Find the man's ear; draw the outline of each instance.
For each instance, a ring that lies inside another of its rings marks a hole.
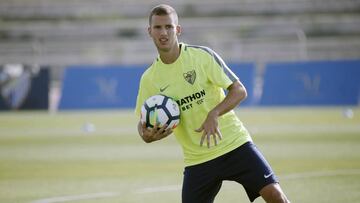
[[[178,36],[181,35],[182,31],[182,27],[179,25],[177,25],[176,28],[176,33]]]
[[[151,27],[149,25],[148,29],[148,33],[150,37],[151,35]]]

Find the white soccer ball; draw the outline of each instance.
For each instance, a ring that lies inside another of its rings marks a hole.
[[[351,108],[347,108],[343,110],[343,115],[345,118],[352,119],[354,117],[354,113],[352,109]]]
[[[141,109],[141,121],[142,123],[146,123],[146,127],[151,128],[153,128],[156,123],[157,123],[158,127],[162,127],[166,124],[168,125],[167,129],[172,128],[173,129],[177,127],[180,122],[180,110],[178,104],[171,98],[167,96],[163,95],[156,95],[149,97],[144,103]]]

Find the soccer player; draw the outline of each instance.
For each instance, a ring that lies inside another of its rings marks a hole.
[[[140,116],[141,106],[148,97],[157,94],[164,94],[177,100],[181,110],[181,118],[179,126],[172,131],[165,126],[148,129],[144,123],[139,122],[138,131],[142,139],[147,143],[163,139],[173,132],[183,149],[185,166],[182,193],[182,203],[208,203],[213,202],[222,185],[222,180],[231,180],[242,184],[250,200],[253,201],[260,196],[268,203],[282,203],[289,202],[281,188],[273,171],[265,159],[255,146],[248,132],[236,115],[233,110],[247,95],[245,88],[236,75],[231,71],[220,57],[212,50],[203,46],[196,46],[178,42],[178,37],[182,31],[178,21],[177,13],[171,6],[162,4],[153,8],[150,14],[148,32],[156,47],[159,55],[148,69],[143,74],[140,83],[135,112]],[[229,90],[225,96],[224,89]]]

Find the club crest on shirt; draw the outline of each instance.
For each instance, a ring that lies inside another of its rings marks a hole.
[[[183,75],[184,79],[192,85],[194,84],[196,78],[196,74],[195,70],[192,70],[185,73],[183,73]]]

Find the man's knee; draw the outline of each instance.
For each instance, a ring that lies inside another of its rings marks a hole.
[[[282,190],[279,184],[272,184],[264,187],[260,192],[260,194],[267,203],[290,203],[286,196]]]
[[[277,191],[274,191],[271,193],[270,200],[267,202],[272,203],[290,203],[284,193],[280,191],[276,190]]]

